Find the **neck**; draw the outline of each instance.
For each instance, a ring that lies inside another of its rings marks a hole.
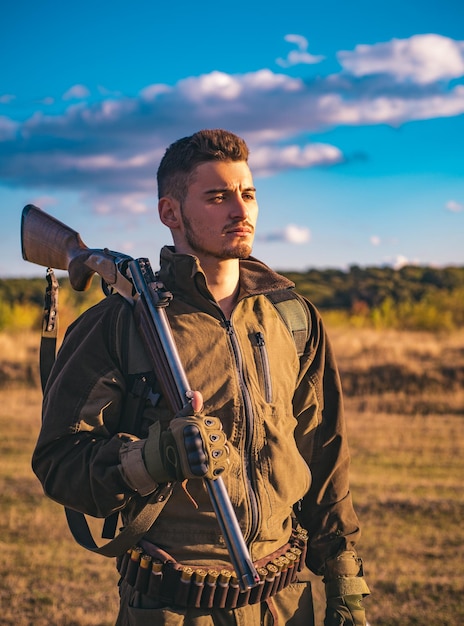
[[[207,279],[208,287],[224,314],[228,319],[237,301],[239,290],[239,263],[238,259],[217,260],[209,264],[207,259],[201,259],[200,262]]]

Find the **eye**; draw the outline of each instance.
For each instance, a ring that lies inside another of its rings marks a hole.
[[[218,204],[224,201],[225,199],[225,194],[218,194],[216,195],[215,195],[210,198],[210,202],[214,204]]]
[[[255,199],[255,194],[247,192],[242,195],[243,199],[254,201]]]

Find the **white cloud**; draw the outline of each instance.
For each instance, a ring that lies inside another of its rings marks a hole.
[[[108,196],[103,200],[95,199],[93,203],[95,213],[102,215],[118,214],[121,215],[130,215],[134,216],[148,213],[153,205],[153,197],[147,194],[137,193],[129,193],[124,195],[114,195]]]
[[[400,255],[397,255],[393,263],[394,270],[395,269],[400,269],[400,268],[410,264],[408,258],[403,255],[399,254]]]
[[[84,99],[88,97],[90,93],[87,87],[81,84],[78,84],[73,86],[69,89],[63,94],[63,100],[80,99]]]
[[[413,121],[455,116],[464,113],[464,86],[458,85],[446,93],[418,95],[414,97],[404,97],[401,93],[384,95],[362,96],[357,99],[345,99],[343,94],[335,93],[321,97],[319,104],[323,113],[320,117],[320,122],[334,127],[341,124],[361,126],[361,125],[386,124],[397,126],[409,121]]]
[[[381,242],[381,241],[380,237],[376,235],[372,235],[370,238],[370,241],[371,245],[375,246],[379,246]]]
[[[279,57],[276,61],[277,64],[283,67],[288,67],[300,64],[315,64],[319,63],[325,59],[325,57],[320,55],[313,55],[308,52],[308,42],[306,38],[300,35],[294,34],[285,35],[285,40],[290,43],[297,45],[298,49],[290,51],[285,59]]]
[[[181,80],[178,84],[179,93],[183,96],[194,102],[201,102],[206,98],[212,97],[219,100],[235,100],[242,94],[242,87],[241,80],[237,77],[218,71],[214,71],[209,74],[203,75],[199,77],[193,77]]]
[[[267,176],[286,169],[302,169],[316,166],[327,165],[331,165],[343,161],[343,155],[339,149],[329,144],[314,143],[301,147],[296,145],[282,146],[284,147],[268,145],[257,147],[251,151],[250,158],[250,166],[258,175]]]
[[[151,152],[146,154],[138,154],[125,158],[119,158],[113,155],[103,154],[92,156],[79,157],[72,159],[72,166],[79,169],[86,170],[109,170],[113,171],[122,170],[135,169],[150,165],[153,161],[154,156]]]
[[[280,90],[284,92],[295,92],[300,91],[303,87],[303,82],[298,78],[293,78],[283,74],[277,74],[267,69],[263,69],[255,72],[245,74],[242,79],[244,88],[254,90],[258,92],[267,92]]]
[[[398,270],[405,266],[420,265],[419,259],[410,259],[404,255],[399,254],[394,257],[389,257],[385,259],[385,263],[390,266],[397,270]]]
[[[311,231],[307,228],[293,224],[289,224],[280,230],[270,233],[257,236],[257,240],[264,242],[284,242],[299,245],[310,242],[311,236]]]
[[[144,195],[140,194],[129,194],[122,197],[120,200],[121,207],[131,214],[144,214],[149,211],[149,207],[147,206],[147,202],[148,198]],[[149,198],[150,202],[153,202],[153,198]]]
[[[464,41],[456,41],[438,34],[413,35],[410,39],[394,39],[388,42],[371,45],[359,45],[352,51],[340,51],[337,56],[343,68],[358,78],[376,74],[389,74],[395,77],[399,82],[408,81],[419,84],[426,84],[449,79],[464,76]]]
[[[162,84],[154,84],[148,86],[141,90],[140,95],[142,99],[148,101],[156,99],[159,95],[168,93],[172,90],[169,86]]]
[[[447,210],[451,212],[457,213],[462,212],[464,211],[464,203],[460,203],[453,200],[449,200],[445,205]]]
[[[310,229],[292,224],[290,224],[285,227],[284,232],[284,240],[291,243],[299,244],[303,244],[309,242],[311,237]]]

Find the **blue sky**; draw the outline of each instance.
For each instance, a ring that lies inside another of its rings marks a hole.
[[[1,232],[0,277],[39,276],[44,270],[20,258],[20,217],[23,206],[31,202],[76,229],[89,247],[106,247],[135,256],[148,256],[156,267],[160,246],[171,241],[169,232],[158,222],[155,173],[167,144],[204,127],[223,127],[242,135],[249,143],[260,211],[254,254],[278,270],[414,263],[439,266],[464,265],[464,2],[422,0],[291,2],[273,6],[244,0],[161,3],[150,0],[83,0],[75,6],[55,1],[5,0],[0,23],[0,186]]]

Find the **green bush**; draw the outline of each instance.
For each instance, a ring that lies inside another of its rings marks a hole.
[[[10,303],[0,302],[0,331],[7,330],[17,331],[20,330],[28,330],[33,328],[40,327],[41,321],[41,311],[39,307],[32,303],[15,303],[17,302]]]

